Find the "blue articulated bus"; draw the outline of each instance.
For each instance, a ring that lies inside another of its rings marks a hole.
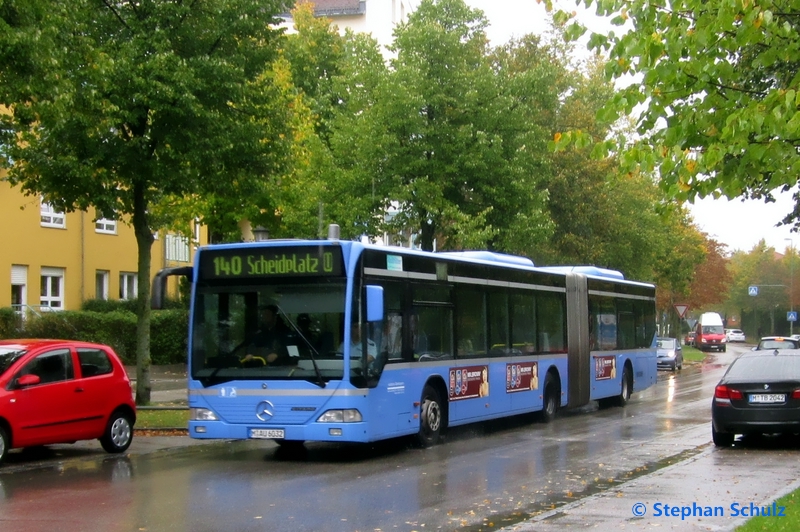
[[[625,405],[632,393],[656,383],[655,286],[626,280],[619,272],[592,267],[537,267],[525,258],[486,252],[428,252],[329,239],[325,240],[281,240],[208,246],[198,250],[193,267],[162,270],[153,281],[153,308],[160,307],[167,276],[184,275],[192,279],[188,366],[189,433],[192,438],[271,439],[284,446],[309,441],[340,442],[368,442],[412,434],[422,446],[434,445],[447,427],[536,411],[549,422],[560,408],[581,406],[595,399],[602,404]]]

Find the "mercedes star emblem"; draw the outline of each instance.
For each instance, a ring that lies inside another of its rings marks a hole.
[[[256,408],[256,415],[259,420],[263,421],[267,421],[271,419],[274,415],[274,405],[269,401],[261,401]]]

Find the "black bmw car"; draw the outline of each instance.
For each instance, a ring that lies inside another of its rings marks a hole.
[[[712,437],[716,446],[731,446],[736,434],[781,433],[800,433],[800,349],[776,349],[771,352],[765,350],[744,353],[732,363],[716,387],[712,404]]]

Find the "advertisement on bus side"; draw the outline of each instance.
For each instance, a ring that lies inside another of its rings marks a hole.
[[[456,368],[450,368],[449,373],[449,400],[452,401],[488,396],[489,391],[488,372],[488,366],[485,365]]]
[[[616,378],[616,356],[612,355],[610,356],[595,356],[595,380],[606,380]]]
[[[506,364],[506,392],[511,393],[538,389],[539,385],[538,372],[538,362],[523,362],[523,363]]]

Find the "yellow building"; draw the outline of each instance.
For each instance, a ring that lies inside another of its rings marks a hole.
[[[128,299],[136,297],[138,252],[133,228],[123,222],[103,219],[95,220],[95,212],[60,213],[37,197],[24,195],[18,187],[12,187],[4,180],[5,172],[0,169],[0,224],[4,229],[0,245],[0,308],[12,306],[17,309],[38,310],[45,306],[49,310],[77,310],[86,299]],[[191,265],[195,248],[208,238],[204,228],[198,224],[193,224],[194,234],[191,239],[177,235],[163,233],[157,236],[152,248],[151,278],[160,268]],[[177,283],[170,286],[170,294],[176,294]]]

